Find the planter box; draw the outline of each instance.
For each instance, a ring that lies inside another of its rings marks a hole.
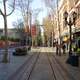
[[[67,59],[67,63],[72,65],[73,66],[78,67],[79,65],[79,56],[75,55],[73,55],[69,56],[69,58]]]

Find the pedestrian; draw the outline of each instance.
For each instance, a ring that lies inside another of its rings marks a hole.
[[[65,52],[66,48],[66,46],[64,42],[63,41],[62,48],[63,50],[63,54],[67,53]]]
[[[56,43],[56,55],[58,55],[58,49],[59,51],[58,46],[58,40]]]

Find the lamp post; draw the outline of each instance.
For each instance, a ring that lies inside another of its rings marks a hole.
[[[72,17],[73,18],[69,17],[69,21],[67,20],[69,15],[68,14],[65,10],[63,17],[64,15],[65,25],[68,25],[69,27],[70,39],[70,43],[69,52],[69,56],[73,55],[72,54],[72,27],[70,26],[75,25],[75,22],[77,17],[77,13],[75,12],[72,13]]]

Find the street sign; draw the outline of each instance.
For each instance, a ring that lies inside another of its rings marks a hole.
[[[31,35],[34,36],[36,35],[36,25],[32,25],[31,30]]]

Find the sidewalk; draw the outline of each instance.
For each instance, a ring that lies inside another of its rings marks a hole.
[[[1,63],[0,61],[0,80],[7,80],[7,78],[11,75],[17,71],[15,70],[18,70],[26,61],[29,57],[31,55],[21,56],[13,56],[12,53],[8,56],[10,56],[9,61],[10,59],[10,62],[5,64],[6,63]]]
[[[30,49],[29,53],[36,52],[40,52],[41,48],[40,50],[40,47],[31,47],[31,51]]]
[[[56,56],[55,51],[56,53],[56,49],[55,48],[47,47],[48,48],[42,47],[38,47],[36,48],[31,48],[31,51],[27,54],[29,55],[23,56],[18,56],[20,57],[16,56],[11,55],[13,54],[8,55],[10,56],[9,61],[10,59],[10,62],[6,64],[2,63],[0,63],[0,80],[5,80],[11,75],[16,72],[16,70],[20,68],[20,66],[21,66],[25,63],[23,62],[27,62],[26,61],[29,57],[29,56],[33,54],[30,52],[52,52],[56,58],[57,60],[58,58],[58,60],[63,67],[64,65],[64,67],[74,78],[74,80],[80,80],[80,66],[78,67],[74,67],[66,63],[67,57],[68,59],[68,54],[64,55],[63,54],[60,56]],[[80,64],[80,63],[79,62],[79,64]]]
[[[61,54],[61,56],[56,56],[56,54],[54,54],[56,58],[56,60],[57,58],[60,63],[61,63],[62,67],[63,65],[65,69],[70,73],[73,78],[74,76],[74,80],[80,80],[80,57],[79,60],[79,67],[75,67],[71,65],[66,63],[66,59],[67,60],[69,56],[67,52],[64,56],[64,54]],[[53,48],[53,51],[55,51],[55,48]]]
[[[30,56],[31,55],[35,52],[40,52],[40,48],[36,47],[38,48],[31,48],[31,51],[28,51],[28,55],[24,56],[13,56],[11,51],[10,53],[9,51],[9,55],[7,56],[9,56],[8,60],[9,58],[9,63],[8,63],[4,64],[6,63],[1,63],[3,56],[2,52],[0,55],[0,80],[7,80],[7,78],[18,70],[27,60]]]

